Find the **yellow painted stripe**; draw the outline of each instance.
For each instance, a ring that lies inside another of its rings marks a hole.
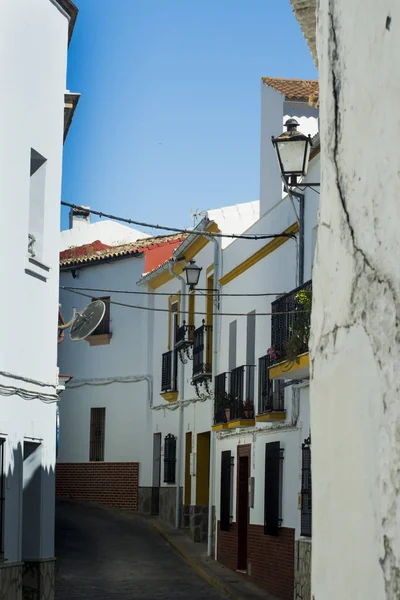
[[[255,424],[255,419],[239,419],[237,420],[228,422],[227,425],[228,425],[228,429],[233,429],[239,427],[247,427],[254,426]]]
[[[213,263],[207,267],[206,272],[207,277],[214,269],[214,263]]]
[[[219,424],[212,426],[212,430],[215,431],[223,430],[224,429],[228,429],[228,424],[226,423],[221,423],[223,424]]]
[[[282,376],[289,373],[293,374],[297,370],[309,366],[310,362],[309,353],[304,354],[299,356],[297,361],[285,361],[273,366],[269,368],[269,378],[272,379]]]
[[[286,416],[286,411],[274,411],[274,412],[258,415],[256,417],[256,421],[258,422],[275,421],[281,420],[285,420]]]
[[[287,242],[289,238],[275,238],[268,243],[229,272],[220,279],[220,284],[225,285],[243,273],[282,245]],[[298,222],[295,222],[282,233],[289,234],[296,234],[299,230]]]

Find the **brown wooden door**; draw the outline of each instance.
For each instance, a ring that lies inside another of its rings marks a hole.
[[[249,456],[239,456],[238,469],[238,570],[247,571],[247,541],[249,514],[248,490],[249,468]]]

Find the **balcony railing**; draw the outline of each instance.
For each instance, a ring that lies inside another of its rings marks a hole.
[[[268,355],[259,358],[258,371],[258,413],[261,414],[274,411],[284,411],[284,382],[279,380],[274,381],[269,378],[269,366],[271,366],[271,357]]]
[[[228,386],[230,373],[225,372],[216,376],[214,382],[214,423],[219,424],[228,422],[230,419],[230,398],[228,394]]]
[[[255,365],[243,365],[232,370],[231,375],[229,399],[230,411],[230,420],[239,419],[254,419],[254,375]]]
[[[310,280],[302,285],[281,297],[272,303],[271,336],[271,365],[286,360],[293,360],[297,356],[308,351],[308,346],[311,312],[310,313],[312,289],[312,281]]]
[[[161,393],[165,393],[173,391],[177,391],[177,352],[174,350],[172,350],[167,352],[162,355],[162,365],[161,388]]]
[[[194,381],[206,378],[211,378],[212,368],[211,362],[212,358],[212,326],[206,325],[204,319],[202,325],[198,328],[194,330],[193,343],[193,381]]]
[[[177,349],[183,346],[192,345],[193,343],[194,325],[187,325],[184,320],[182,325],[176,329],[175,346]]]

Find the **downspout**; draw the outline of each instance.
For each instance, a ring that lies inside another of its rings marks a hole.
[[[177,448],[176,477],[176,499],[175,522],[175,526],[178,530],[180,525],[180,499],[181,477],[182,463],[183,441],[183,425],[184,409],[183,405],[184,395],[184,365],[181,363],[179,367],[179,383],[178,388],[179,398],[178,396],[179,408],[178,439]],[[169,262],[169,271],[175,278],[181,280],[181,315],[186,315],[186,283],[184,278],[173,271],[173,263]]]
[[[292,191],[288,186],[286,179],[282,175],[282,180],[284,189],[288,195],[292,204],[296,217],[296,219],[299,225],[299,243],[298,250],[299,254],[298,259],[298,278],[297,285],[299,286],[304,283],[304,231],[305,209],[305,194],[296,191]],[[294,202],[293,197],[296,197],[299,201],[299,214],[297,211]]]
[[[214,243],[214,275],[213,279],[214,283],[214,300],[216,300],[216,304],[213,309],[214,314],[213,323],[213,341],[212,384],[213,386],[218,370],[218,353],[219,313],[220,307],[219,293],[220,287],[219,281],[220,275],[220,239],[213,236],[208,236]],[[215,400],[213,393],[211,400],[211,415],[210,450],[209,481],[209,498],[208,521],[207,548],[207,556],[211,557],[212,552],[213,516],[213,506],[215,494],[215,476],[216,448],[216,434],[212,427],[214,422]]]

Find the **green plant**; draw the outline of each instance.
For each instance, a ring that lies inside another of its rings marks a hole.
[[[300,361],[299,356],[300,355],[308,350],[308,346],[310,331],[310,321],[312,301],[312,295],[311,291],[301,290],[295,295],[296,309],[299,312],[295,316],[293,324],[291,328],[291,334],[284,344],[285,352],[287,360],[291,363]]]

